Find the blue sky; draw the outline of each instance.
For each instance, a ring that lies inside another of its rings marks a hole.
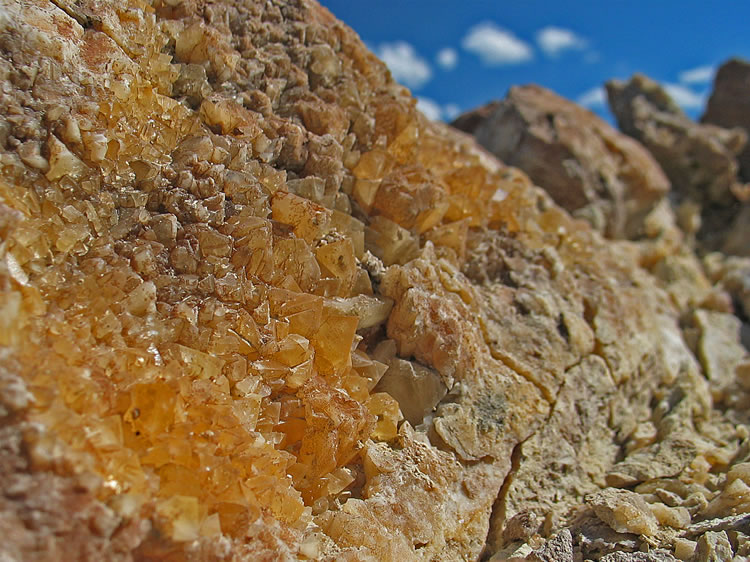
[[[472,0],[367,0],[319,0],[359,34],[369,47],[388,64],[397,80],[410,88],[427,116],[450,120],[455,114],[503,97],[513,84],[538,83],[609,118],[601,87],[608,78],[625,78],[640,71],[665,84],[675,99],[692,118],[701,114],[716,66],[732,56],[750,57],[750,3],[746,0],[708,2],[704,0],[581,0],[577,1],[519,0],[512,2]]]

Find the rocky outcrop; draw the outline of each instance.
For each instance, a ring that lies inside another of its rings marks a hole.
[[[726,128],[741,127],[747,134],[750,129],[750,99],[747,94],[750,89],[750,62],[736,58],[723,63],[717,70],[711,94],[708,100],[705,112],[701,119],[702,122],[714,124]],[[744,182],[750,182],[750,146],[746,144],[738,159],[741,177]]]
[[[704,556],[715,544],[714,536],[702,535],[700,548],[685,532],[695,517],[712,516],[709,510],[692,506],[691,500],[675,502],[662,492],[654,495],[654,484],[672,486],[674,475],[697,468],[694,461],[701,431],[685,412],[695,407],[677,397],[692,394],[697,378],[673,384],[671,397],[657,408],[665,412],[624,429],[629,438],[616,449],[607,451],[606,444],[620,441],[610,433],[613,424],[598,426],[580,422],[597,420],[595,412],[581,418],[580,397],[569,401],[565,388],[559,392],[548,425],[515,449],[518,467],[504,485],[504,492],[495,512],[506,522],[500,531],[491,526],[490,543],[497,549],[496,560],[537,560],[538,535],[550,527],[566,526],[572,530],[576,552],[586,557],[605,560],[670,560]],[[687,344],[693,355],[691,371],[704,373],[713,402],[734,413],[747,410],[747,352],[742,343],[746,329],[743,302],[746,260],[712,253],[702,265],[687,247],[699,225],[688,228],[703,204],[705,214],[717,204],[711,203],[698,174],[688,180],[693,199],[686,199],[684,182],[671,197],[682,202],[677,218],[688,233],[685,238],[674,228],[669,204],[663,201],[645,217],[646,233],[660,233],[655,242],[642,234],[636,244],[643,264],[680,312],[679,326],[668,335],[665,322],[659,322],[662,339]],[[541,185],[539,168],[563,170],[570,166],[570,150],[551,151],[549,146],[561,136],[551,134],[559,117],[544,100],[554,100],[557,108],[570,104],[539,87],[514,88],[507,98],[460,117],[454,125],[477,136],[485,147],[521,167]],[[719,139],[724,143],[745,142],[740,132],[704,127],[695,132],[696,125],[685,116],[656,84],[638,77],[628,87],[628,93],[615,92],[625,107],[623,129],[641,135],[635,124],[635,113],[643,118],[638,122],[660,142],[667,122],[675,126],[668,150],[655,143],[655,156],[668,154],[683,165],[692,157],[684,152]],[[607,389],[595,375],[590,384],[581,375],[592,376],[598,365],[589,357],[566,375],[571,388],[584,389],[582,395],[600,397],[593,402],[604,403],[617,385]],[[734,197],[743,187],[737,183],[734,153],[719,142],[714,162],[704,154],[697,168],[725,167],[717,180]],[[663,544],[662,525],[674,529],[672,550],[657,549],[648,555],[636,553],[637,535],[662,537],[651,544]],[[574,145],[587,155],[597,154],[598,159],[583,160],[592,173],[608,162],[606,153],[588,148],[580,138]],[[585,509],[556,510],[563,502],[581,502],[585,493]],[[505,341],[505,348],[519,347],[518,341],[532,337],[529,333]],[[596,476],[597,459],[611,458],[606,469]],[[574,428],[575,440],[559,434],[560,428]],[[539,480],[548,482],[547,495],[539,492]],[[646,380],[629,382],[643,392]],[[528,142],[542,134],[548,142]],[[684,179],[688,172],[682,168],[675,179]],[[570,416],[571,405],[576,404],[577,414]],[[512,145],[516,150],[493,149]],[[524,121],[519,115],[537,117]],[[687,499],[686,488],[678,493]],[[655,121],[662,127],[657,135]],[[712,278],[705,278],[704,266]]]
[[[750,195],[750,188],[739,180],[737,158],[745,146],[748,134],[741,129],[726,129],[713,125],[696,123],[687,117],[657,83],[642,75],[635,75],[629,82],[611,81],[606,86],[611,108],[621,130],[639,141],[651,152],[671,181],[673,194],[678,205],[677,213],[683,227],[688,232],[696,231],[701,250],[720,250],[727,253],[743,255],[750,253],[747,226],[750,215],[747,202]]]
[[[643,148],[588,111],[544,88],[531,85],[512,88],[505,99],[461,116],[451,125],[473,135],[481,145],[507,164],[519,167],[527,173],[534,183],[547,191],[556,203],[578,217],[585,219],[597,229],[612,238],[636,238],[645,236],[644,218],[668,191],[669,183],[661,170]]]
[[[601,208],[613,233],[628,235],[631,224],[643,224],[644,239],[608,239],[570,214],[522,172],[498,161],[464,134],[426,119],[353,32],[313,1],[85,2],[6,2],[0,21],[0,115],[0,427],[0,556],[13,559],[230,560],[373,560],[575,559],[634,560],[745,551],[749,474],[748,360],[726,290],[738,291],[728,264],[710,280],[671,224],[663,177],[636,143],[589,123],[605,162],[600,168],[576,149],[573,110],[539,89],[527,95],[560,107],[552,122],[569,144],[553,149],[607,178],[607,189],[568,177],[582,207]]]

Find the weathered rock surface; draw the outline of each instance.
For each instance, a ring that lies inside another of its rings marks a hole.
[[[452,125],[475,136],[478,142],[504,162],[523,169],[535,184],[545,189],[558,204],[576,216],[586,219],[598,230],[613,238],[633,238],[645,236],[643,220],[669,188],[669,183],[660,168],[643,148],[588,111],[544,88],[532,85],[512,88],[505,99],[460,116]]]
[[[606,85],[610,106],[622,131],[641,142],[659,163],[669,178],[678,208],[678,216],[684,229],[689,232],[696,231],[702,250],[721,250],[727,254],[750,255],[750,234],[747,229],[750,212],[748,202],[750,187],[738,179],[737,157],[746,145],[747,133],[740,128],[726,129],[715,125],[695,123],[686,116],[659,84],[638,73],[627,82],[611,81]]]
[[[663,178],[638,145],[590,123],[605,162],[600,169],[613,191],[575,184],[582,204],[607,209],[611,234],[625,235],[642,220],[645,240],[609,240],[572,216],[524,174],[497,161],[468,137],[417,113],[414,100],[350,31],[314,2],[45,2],[4,1],[0,27],[0,347],[0,555],[5,559],[238,560],[472,560],[512,554],[525,560],[578,559],[669,560],[670,552],[726,548],[723,531],[735,556],[746,552],[742,523],[750,490],[747,361],[725,293],[713,287],[671,223]],[[552,120],[567,132],[579,114],[563,106]]]
[[[731,296],[737,316],[743,321],[741,329],[741,339],[746,349],[750,349],[750,258],[728,257],[718,253],[706,255],[703,261],[708,275],[716,286]]]
[[[750,129],[750,100],[746,94],[750,89],[750,62],[735,57],[721,65],[716,73],[711,94],[706,105],[706,110],[700,121],[713,124],[726,128],[741,127],[747,134]],[[740,169],[740,174],[744,182],[750,182],[750,146],[746,145],[738,158]]]

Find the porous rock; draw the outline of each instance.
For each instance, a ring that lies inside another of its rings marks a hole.
[[[543,546],[527,556],[527,560],[531,562],[573,562],[573,557],[572,538],[569,529],[564,529],[555,536],[549,539]]]
[[[693,558],[697,562],[730,562],[734,557],[732,546],[725,531],[716,532],[709,531],[703,534],[697,542],[697,546]]]
[[[743,322],[741,329],[741,340],[746,349],[750,349],[750,258],[744,258],[733,256],[728,257],[719,253],[713,253],[705,256],[703,262],[708,275],[715,284],[722,290],[727,292],[731,297],[737,317]]]
[[[618,533],[630,533],[644,535],[655,535],[659,524],[645,501],[639,494],[622,489],[618,490],[610,488],[596,493],[587,499],[588,503],[592,506],[596,515]]]
[[[674,556],[669,551],[659,550],[647,553],[643,552],[628,553],[618,552],[608,554],[599,559],[603,562],[672,562],[676,560]]]

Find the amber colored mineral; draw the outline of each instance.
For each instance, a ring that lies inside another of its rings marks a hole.
[[[710,532],[726,529],[737,550],[744,542],[741,527],[698,527],[703,519],[745,514],[750,481],[747,416],[750,365],[728,302],[676,240],[653,249],[653,241],[607,241],[582,221],[575,220],[523,174],[498,162],[468,137],[420,115],[411,96],[348,28],[311,0],[219,1],[2,0],[0,13],[0,544],[2,560],[472,560],[524,549],[535,559],[650,547],[711,550]]]

